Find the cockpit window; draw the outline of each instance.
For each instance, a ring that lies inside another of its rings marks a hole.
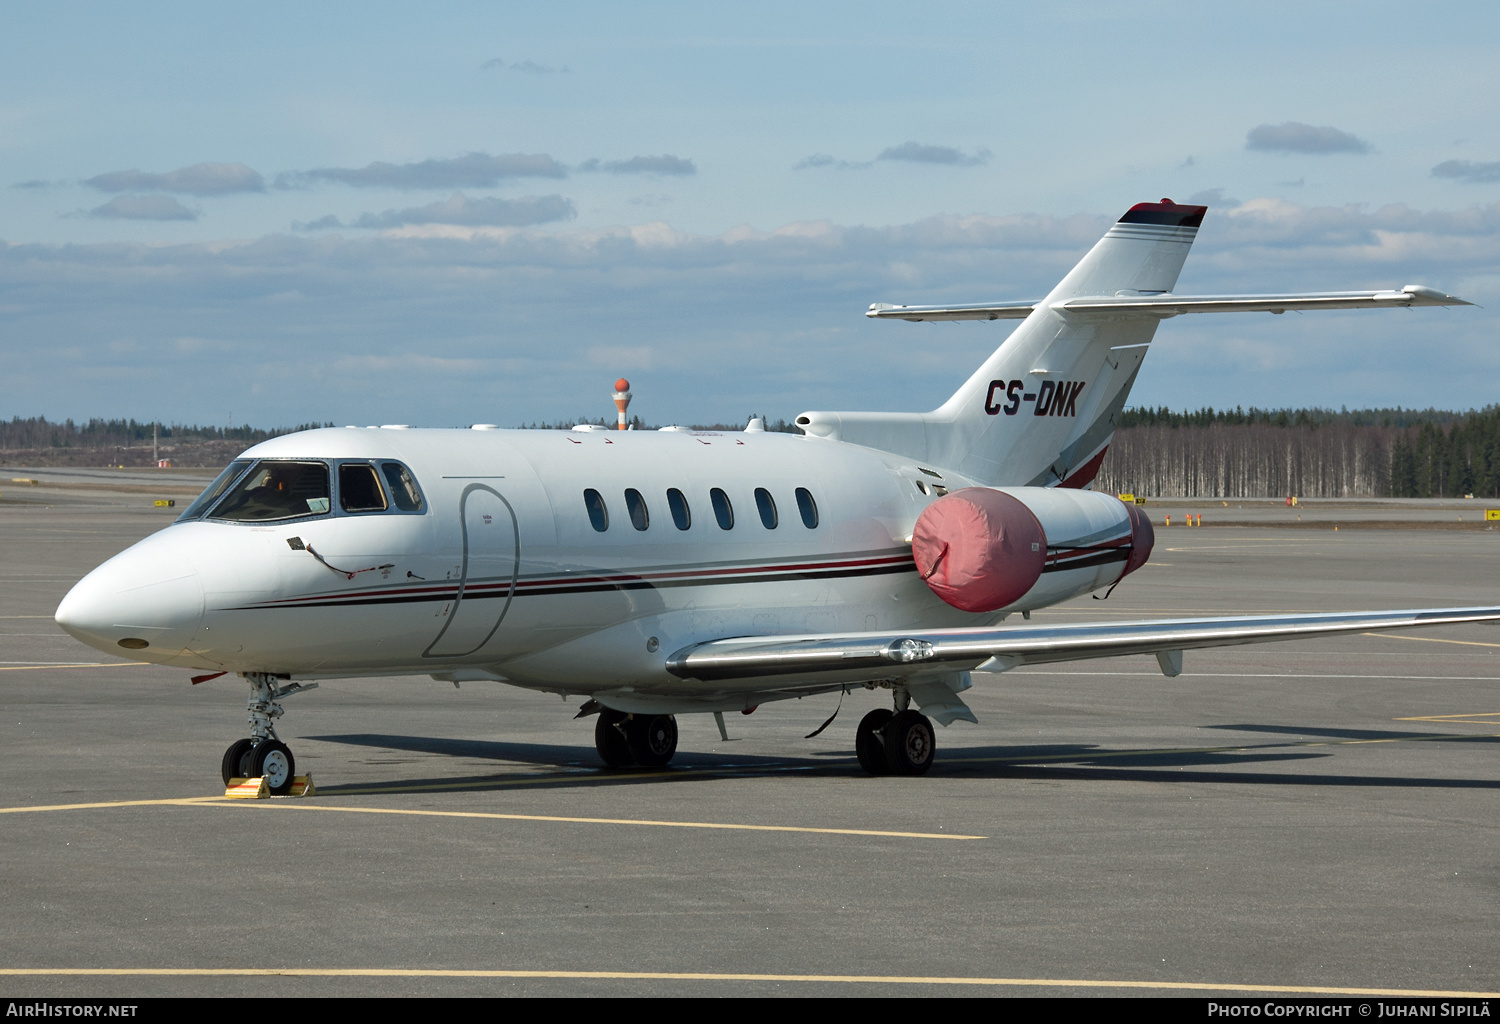
[[[361,512],[384,511],[388,505],[373,466],[362,463],[346,463],[339,466],[339,484],[340,506],[344,512]]]
[[[397,462],[383,462],[381,468],[389,487],[393,502],[401,512],[421,512],[423,507],[423,498],[415,480],[406,467]]]
[[[256,465],[210,513],[211,518],[231,521],[262,522],[325,514],[330,511],[329,469],[323,462],[262,461]]]
[[[178,523],[197,518],[225,492],[251,465],[254,460],[242,459],[233,461],[219,475],[178,518]]]

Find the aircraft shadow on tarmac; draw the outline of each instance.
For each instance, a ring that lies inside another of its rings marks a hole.
[[[1248,743],[1231,747],[1136,750],[1085,744],[1047,744],[950,747],[939,753],[931,774],[1000,779],[1105,781],[1292,786],[1338,786],[1453,789],[1500,789],[1498,779],[1242,771],[1241,766],[1321,759],[1337,756],[1336,748],[1307,749],[1300,743],[1380,740],[1496,744],[1500,737],[1438,734],[1395,730],[1347,730],[1244,724],[1206,727],[1226,731],[1267,733],[1297,738],[1284,743]],[[430,790],[453,792],[489,790],[523,783],[528,788],[571,788],[603,785],[676,783],[750,774],[800,774],[820,777],[862,774],[851,751],[826,750],[799,757],[680,752],[670,767],[610,769],[601,765],[592,747],[381,734],[346,734],[305,737],[313,740],[381,750],[494,761],[514,765],[532,765],[544,771],[402,779],[319,786],[320,795]]]

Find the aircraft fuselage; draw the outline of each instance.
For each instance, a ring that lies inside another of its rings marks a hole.
[[[454,679],[497,678],[531,688],[576,694],[682,692],[684,682],[664,670],[670,653],[696,642],[734,636],[879,631],[992,624],[1010,612],[1038,608],[1115,582],[1124,568],[1123,554],[1077,568],[1054,564],[1018,603],[976,615],[945,604],[918,578],[909,541],[918,514],[949,490],[970,486],[961,476],[854,445],[773,432],[318,429],[274,439],[248,450],[241,459],[326,466],[333,491],[323,511],[264,521],[225,521],[212,509],[151,536],[94,571],[59,610],[59,619],[106,650],[126,639],[149,644],[119,651],[144,660],[195,669],[270,673],[295,679],[380,674],[431,674]],[[421,489],[421,509],[345,511],[344,466],[405,465]],[[715,683],[714,693],[764,691],[763,680],[740,687]],[[1074,492],[1070,499],[1119,506],[1112,497]]]

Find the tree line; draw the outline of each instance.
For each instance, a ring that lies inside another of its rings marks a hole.
[[[1384,409],[1204,409],[1176,412],[1163,407],[1124,410],[1094,487],[1112,493],[1192,497],[1458,497],[1500,497],[1500,405],[1475,411]],[[136,449],[150,446],[154,424],[146,420],[95,418],[82,422],[15,417],[0,423],[0,450],[25,451],[79,449],[70,462],[90,450]],[[311,423],[268,429],[155,423],[157,439],[164,448],[218,442],[248,446],[281,434],[335,424]],[[522,425],[542,429],[568,429],[578,422],[614,426],[607,416]],[[693,425],[691,430],[742,431],[746,421]],[[793,423],[766,418],[767,431],[798,432]],[[637,416],[629,421],[636,430],[655,430]],[[216,459],[218,445],[207,444]]]
[[[43,417],[22,418],[18,416],[8,421],[0,420],[0,449],[91,448],[128,448],[151,444],[154,429],[159,443],[170,444],[185,441],[237,441],[249,445],[280,435],[325,426],[332,427],[333,423],[312,423],[269,429],[250,427],[218,427],[119,419],[93,418],[80,424],[72,420],[50,421]]]
[[[1462,497],[1500,497],[1500,405],[1466,412],[1394,409],[1338,410],[1316,409],[1171,411],[1165,408],[1125,410],[1097,478],[1095,489],[1116,493],[1193,497]]]

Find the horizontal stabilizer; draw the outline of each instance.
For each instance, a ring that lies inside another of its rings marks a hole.
[[[973,669],[987,663],[996,668],[1236,645],[1460,623],[1500,621],[1500,607],[1453,608],[1131,621],[1108,623],[928,630],[900,633],[869,633],[737,638],[705,642],[674,653],[665,668],[677,677],[714,680],[777,676],[790,679],[851,679],[917,675],[927,672]]]
[[[913,321],[1024,319],[1034,311],[1037,302],[988,303],[950,306],[910,306],[881,303],[872,304],[866,314],[867,317],[879,319],[900,319]]]
[[[1188,313],[1229,312],[1271,312],[1402,307],[1471,305],[1466,301],[1425,286],[1409,285],[1399,290],[1320,292],[1259,295],[1224,295],[1180,296],[1169,293],[1147,294],[1124,293],[1108,296],[1080,296],[1052,303],[1050,308],[1067,314],[1136,315],[1165,318]],[[928,306],[873,304],[865,314],[870,318],[918,321],[1025,319],[1036,307],[1036,302],[1009,302],[1005,303]]]

